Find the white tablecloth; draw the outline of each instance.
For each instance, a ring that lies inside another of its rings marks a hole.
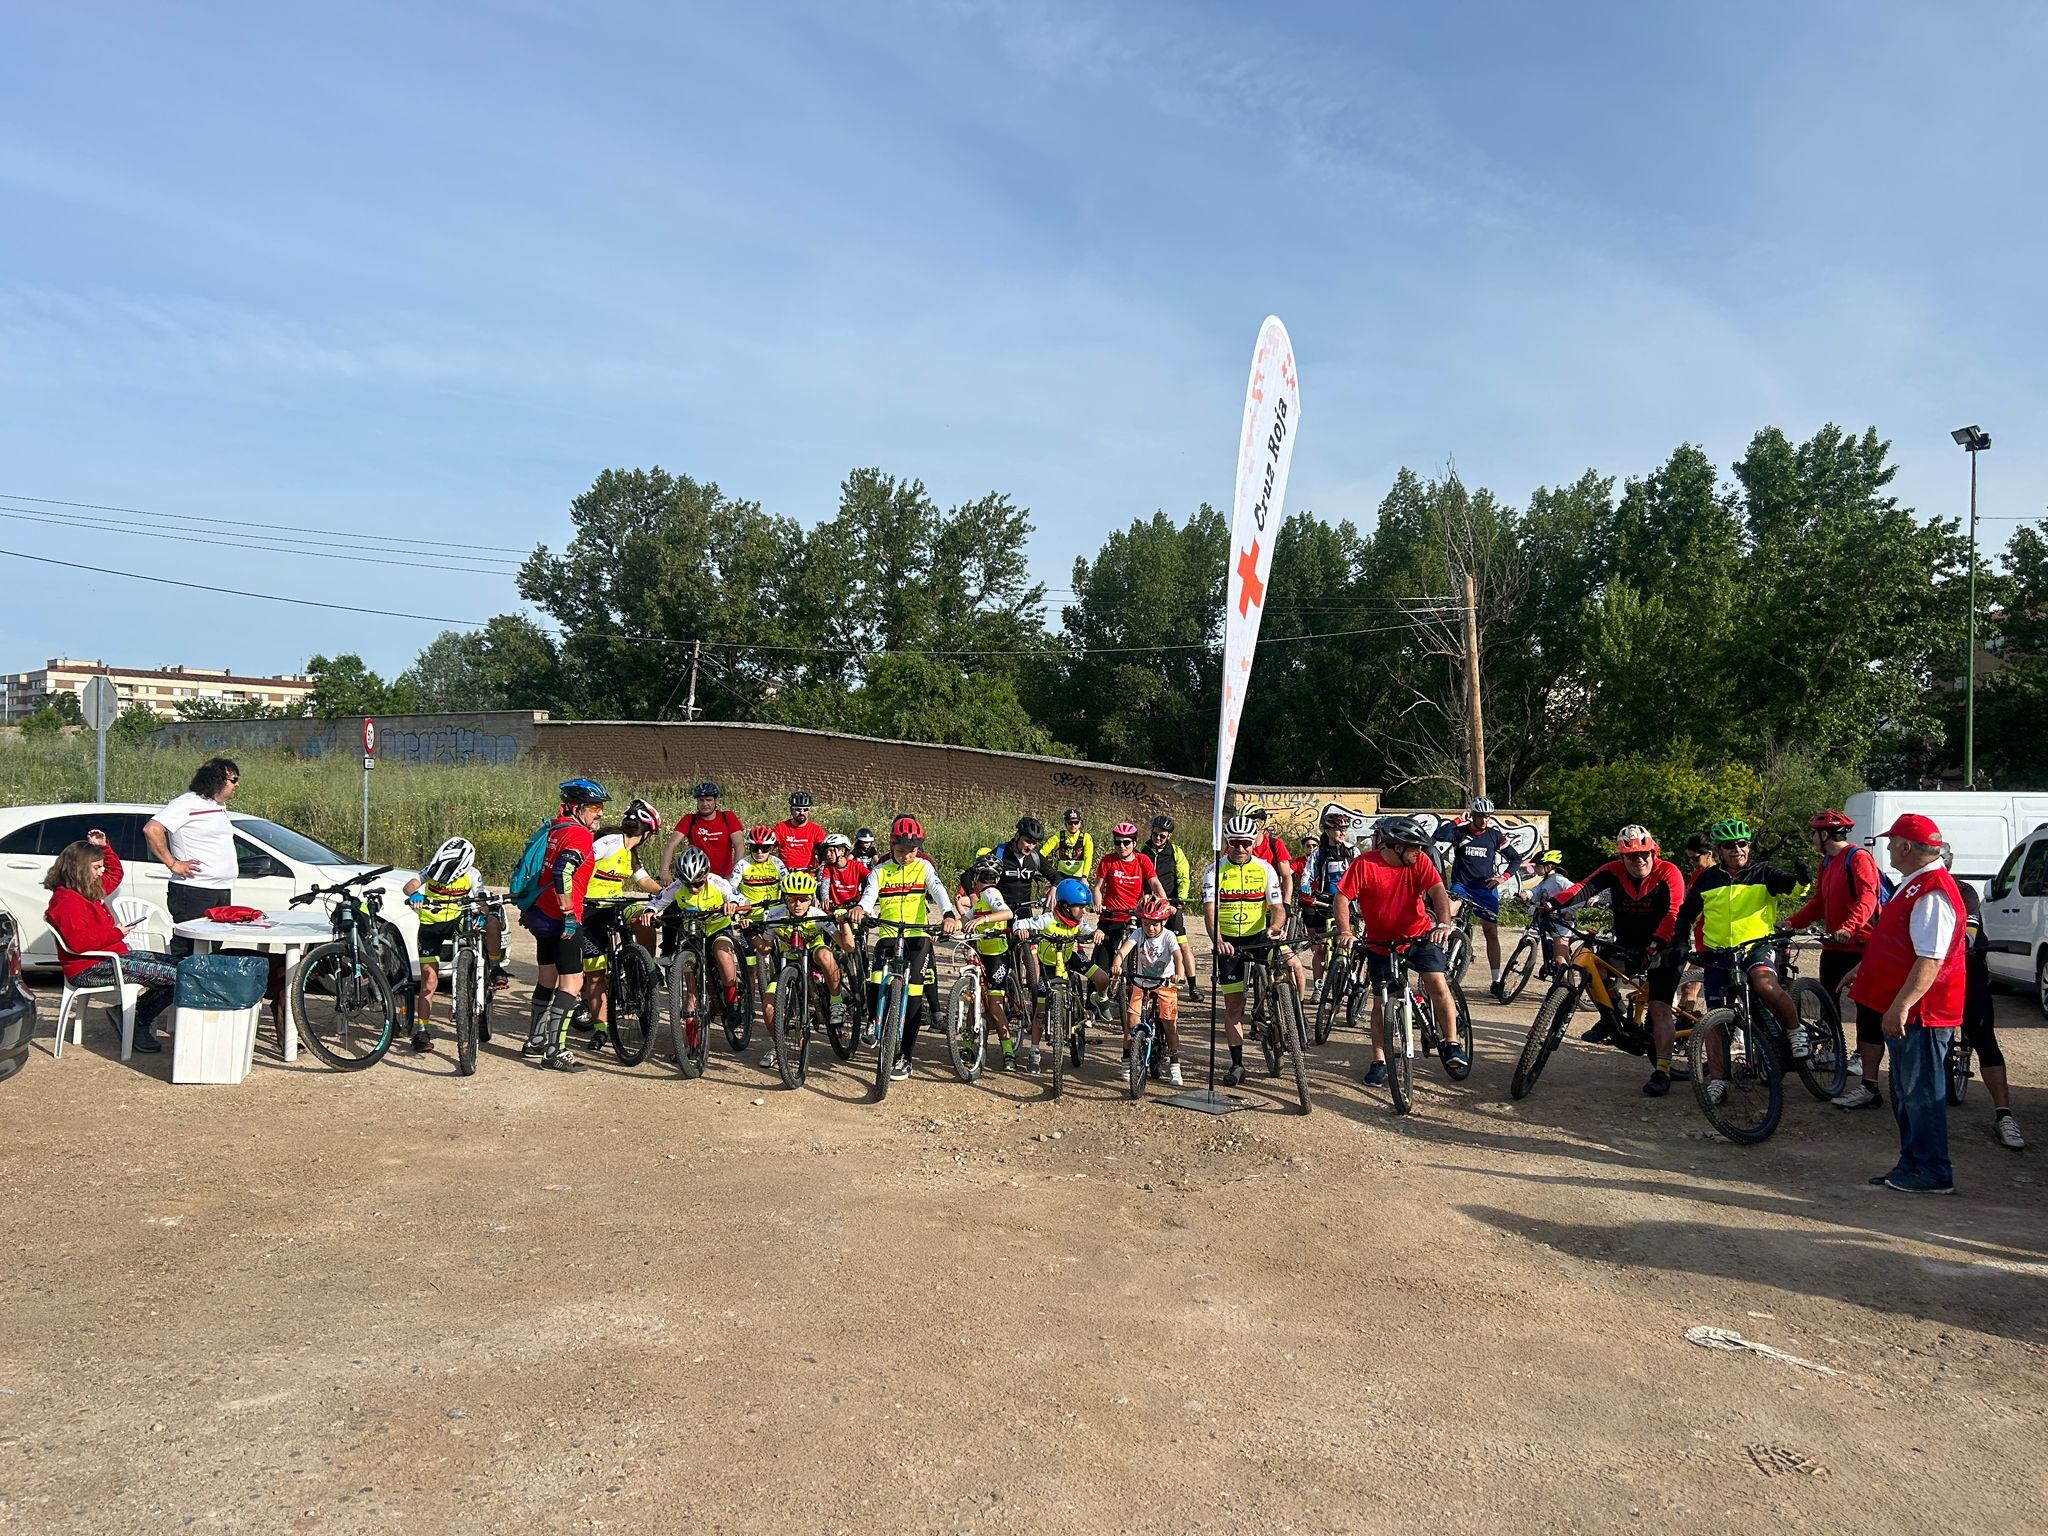
[[[281,1044],[285,1061],[296,1061],[298,1040],[297,1021],[290,1014],[289,974],[306,950],[333,937],[332,921],[297,909],[284,912],[266,912],[262,920],[245,923],[224,923],[202,918],[176,924],[172,932],[193,942],[196,953],[220,951],[285,955],[287,962],[287,986]]]

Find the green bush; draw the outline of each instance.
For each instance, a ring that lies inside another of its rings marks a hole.
[[[1564,850],[1574,870],[1584,870],[1611,856],[1617,830],[1632,821],[1648,826],[1666,850],[1681,849],[1687,837],[1730,815],[1756,820],[1764,800],[1764,778],[1745,764],[1700,765],[1691,742],[1680,740],[1662,755],[1636,754],[1613,761],[1548,771],[1541,786],[1541,799],[1550,808],[1552,844]]]

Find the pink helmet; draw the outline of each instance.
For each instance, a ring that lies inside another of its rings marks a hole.
[[[1111,830],[1112,839],[1128,839],[1135,840],[1138,830],[1134,823],[1128,820],[1123,820],[1115,824]]]

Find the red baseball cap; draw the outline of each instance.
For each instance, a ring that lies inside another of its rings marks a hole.
[[[1881,836],[1888,838],[1899,838],[1929,846],[1941,846],[1942,840],[1938,826],[1930,817],[1914,813],[1907,813],[1899,816]]]

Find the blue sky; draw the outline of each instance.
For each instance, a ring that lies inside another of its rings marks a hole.
[[[1926,513],[1961,511],[1968,473],[1948,429],[1979,421],[1997,440],[1981,469],[1989,543],[2048,503],[2043,234],[2048,232],[2048,10],[2017,5],[1573,5],[911,3],[725,6],[528,4],[18,6],[9,16],[0,87],[0,491],[200,518],[232,545],[248,523],[290,524],[517,549],[563,541],[567,504],[604,466],[662,464],[812,522],[856,464],[919,477],[946,503],[1000,488],[1035,510],[1037,568],[1057,588],[1111,522],[1229,500],[1244,376],[1259,319],[1280,313],[1296,341],[1304,410],[1288,503],[1366,522],[1399,466],[1445,466],[1514,500],[1583,471],[1643,473],[1689,439],[1727,465],[1759,426],[1875,425],[1895,443],[1900,495]],[[437,627],[177,591],[0,558],[12,582],[0,629],[0,671],[60,653],[265,670],[348,648],[395,670]],[[516,606],[509,572],[324,559],[19,520],[25,504],[0,497],[0,549],[236,586],[476,619]]]

